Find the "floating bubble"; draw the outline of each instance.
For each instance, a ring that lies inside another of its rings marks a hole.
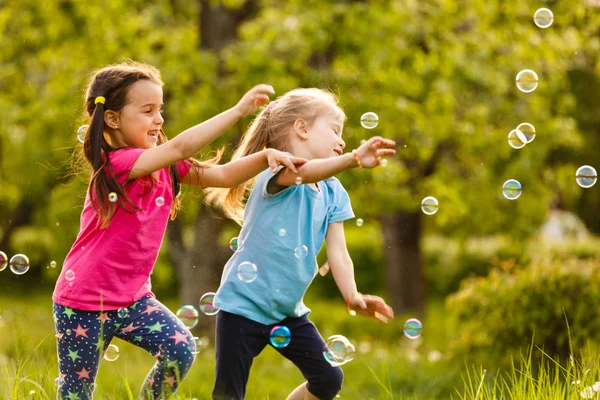
[[[0,251],[0,271],[2,271],[7,267],[8,263],[8,258],[6,254],[4,252]]]
[[[519,90],[525,93],[529,93],[533,91],[537,88],[538,84],[538,75],[533,71],[529,69],[526,69],[519,72],[516,77],[516,84]]]
[[[286,230],[282,228],[282,229],[279,230],[279,235],[280,237],[284,237],[286,234]]]
[[[271,329],[270,334],[270,342],[274,348],[284,348],[290,343],[291,339],[291,332],[287,326],[276,326]]]
[[[255,264],[248,261],[244,261],[238,266],[237,277],[242,281],[246,283],[250,283],[257,279],[258,274],[257,271],[257,267]]]
[[[502,192],[505,198],[512,200],[519,198],[522,193],[522,187],[519,181],[512,179],[508,179],[510,180],[505,181],[502,187]]]
[[[527,140],[525,136],[522,132],[517,129],[514,129],[509,132],[508,137],[508,142],[511,147],[515,149],[520,149],[524,147],[527,143]]]
[[[532,142],[535,139],[536,133],[535,127],[531,124],[526,122],[519,124],[516,129],[524,135],[528,143]]]
[[[115,344],[110,344],[107,348],[104,354],[104,359],[111,362],[116,361],[119,357],[120,350],[119,350],[118,346],[114,345]]]
[[[77,131],[77,138],[79,142],[83,144],[85,142],[85,138],[89,125],[83,125],[79,127]]]
[[[356,221],[356,225],[359,227],[362,227],[364,223],[363,219],[362,218],[358,218]]]
[[[204,345],[202,340],[198,337],[193,337],[193,341],[195,346],[194,345],[191,349],[192,354],[196,355],[197,354],[202,350]]]
[[[422,201],[421,206],[422,211],[427,215],[431,215],[436,214],[439,208],[439,204],[438,200],[434,197],[430,196],[426,196]]]
[[[60,377],[58,377],[54,379],[54,385],[57,387],[61,387],[62,385],[62,381]]]
[[[230,249],[235,252],[236,251],[238,250],[238,237],[234,237],[230,240],[229,245]]]
[[[534,14],[534,22],[538,27],[543,28],[547,28],[551,26],[553,22],[553,15],[552,11],[546,8],[539,8]]]
[[[323,354],[326,361],[331,365],[335,367],[336,366],[342,365],[354,359],[355,352],[355,348],[346,337],[339,335],[333,335],[328,338],[324,349],[323,350]]]
[[[56,268],[57,265],[56,260],[55,262],[54,260],[50,262],[50,267],[52,268]]]
[[[416,339],[420,337],[422,332],[422,325],[421,321],[415,318],[411,318],[406,321],[404,325],[404,334],[407,338],[412,339]]]
[[[128,309],[126,308],[120,308],[117,310],[117,314],[119,318],[123,319],[127,317],[128,315]]]
[[[66,335],[69,336],[72,334],[72,330],[71,329],[67,329],[65,332]]]
[[[10,269],[14,274],[19,275],[25,274],[29,270],[30,264],[29,260],[27,256],[23,254],[16,254],[9,260]]]
[[[160,196],[156,198],[155,202],[156,206],[161,207],[164,205],[165,201],[163,197],[161,196]]]
[[[202,295],[200,299],[199,304],[200,311],[209,316],[217,314],[219,310],[214,304],[214,299],[216,294],[213,292],[208,292]]]
[[[303,182],[301,177],[299,175],[297,178],[296,176],[295,183],[297,185],[301,185],[302,183]]]
[[[195,327],[198,323],[199,319],[199,314],[197,310],[194,306],[190,305],[183,305],[176,313],[177,316],[187,328],[191,329]]]
[[[113,203],[117,201],[118,199],[118,195],[114,192],[110,192],[108,196],[108,200]]]
[[[362,115],[360,121],[362,126],[367,129],[371,129],[375,128],[378,124],[379,119],[377,114],[373,112],[367,112]]]
[[[589,188],[593,186],[597,181],[597,174],[596,170],[592,167],[588,165],[584,165],[579,168],[576,172],[576,180],[577,184],[583,188]]]
[[[308,254],[308,249],[306,245],[302,245],[297,247],[296,247],[294,251],[295,257],[299,259],[306,257]]]
[[[70,282],[74,280],[75,278],[75,272],[73,270],[69,269],[70,270],[65,271],[65,279]]]
[[[382,159],[380,163],[380,164],[382,167],[386,167],[388,164],[388,160],[386,159]]]

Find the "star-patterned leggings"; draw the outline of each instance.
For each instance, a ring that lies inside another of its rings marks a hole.
[[[58,392],[58,399],[81,400],[91,399],[99,364],[112,339],[117,337],[144,349],[157,358],[157,362],[147,375],[140,394],[140,399],[164,399],[176,391],[179,384],[192,366],[196,352],[196,346],[191,333],[171,311],[152,296],[146,296],[127,308],[107,312],[76,310],[54,303],[53,309],[57,341],[60,381]]]

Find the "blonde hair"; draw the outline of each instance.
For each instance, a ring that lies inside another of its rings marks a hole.
[[[345,120],[346,116],[338,104],[338,99],[334,94],[326,90],[315,88],[300,88],[289,91],[265,107],[252,122],[243,136],[232,157],[235,160],[260,151],[266,148],[272,148],[282,151],[287,151],[288,136],[296,120],[303,119],[310,127],[318,117],[332,112],[338,115],[340,119]],[[241,226],[243,218],[245,197],[254,184],[255,178],[234,187],[225,189],[208,189],[206,199],[210,204],[220,206],[227,217],[234,219]]]

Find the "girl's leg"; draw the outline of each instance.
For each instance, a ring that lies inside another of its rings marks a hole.
[[[287,318],[277,325],[286,325],[291,331],[291,340],[287,347],[275,349],[295,364],[301,371],[307,382],[302,384],[291,393],[287,400],[306,399],[332,400],[341,389],[343,381],[343,373],[340,367],[333,367],[324,359],[323,350],[326,344],[314,324],[306,317],[299,318]]]
[[[101,355],[112,338],[110,331],[105,325],[101,315],[106,315],[99,312],[93,312],[73,309],[54,303],[53,310],[57,342],[60,382],[57,395],[57,399],[77,399],[84,400],[91,399],[94,388],[94,384]]]
[[[146,350],[156,358],[157,362],[147,375],[140,394],[140,398],[147,399],[154,399],[165,398],[174,393],[194,362],[196,349],[192,334],[189,330],[177,317],[174,313],[152,296],[146,296],[128,308],[128,315],[123,320],[123,324],[113,333],[118,337]]]
[[[266,346],[269,340],[269,327],[238,315],[220,311],[217,316],[216,327],[216,357],[215,380],[212,397],[219,400],[240,400],[244,399],[248,378],[253,360]]]

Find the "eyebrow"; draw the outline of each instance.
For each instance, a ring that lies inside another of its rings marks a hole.
[[[156,103],[148,103],[141,106],[143,109],[143,107],[152,106],[156,106]],[[160,107],[163,107],[164,105],[164,103],[160,103]]]

